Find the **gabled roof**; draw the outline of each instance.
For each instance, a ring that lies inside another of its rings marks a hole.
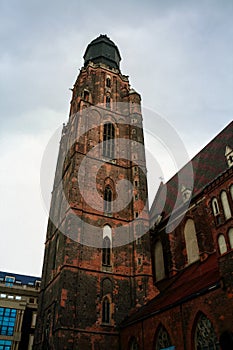
[[[124,327],[130,324],[135,323],[141,320],[162,312],[178,305],[208,292],[208,291],[219,287],[220,276],[219,274],[216,254],[212,254],[203,262],[198,261],[185,268],[185,269],[177,274],[172,278],[161,281],[159,286],[160,294],[126,318],[122,325]]]
[[[188,163],[165,184],[161,184],[159,192],[156,196],[151,208],[150,213],[152,218],[163,211],[163,217],[166,217],[170,215],[177,200],[177,206],[182,205],[183,201],[181,190],[181,187],[187,185],[184,183],[186,178],[188,181],[191,175],[192,177],[192,170],[194,179],[192,193],[192,197],[193,197],[202,191],[205,187],[222,173],[227,170],[228,167],[225,155],[226,146],[233,148],[233,122],[231,122]],[[165,200],[165,205],[160,206]],[[183,183],[179,183],[181,178]]]

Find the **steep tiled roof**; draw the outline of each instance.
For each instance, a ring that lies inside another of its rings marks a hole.
[[[203,293],[207,293],[209,289],[213,290],[219,286],[220,277],[218,270],[218,266],[215,253],[202,263],[199,261],[186,268],[171,279],[162,281],[159,286],[160,294],[152,300],[149,303],[133,313],[122,323],[122,327],[138,321],[152,316],[153,314],[157,314],[195,297]]]
[[[183,203],[181,191],[181,186],[187,184],[184,182],[190,183],[190,178],[193,170],[193,189],[192,196],[196,195],[204,189],[206,185],[210,183],[228,168],[225,156],[225,150],[227,145],[233,148],[233,122],[231,122],[188,163],[165,184],[161,184],[159,192],[156,196],[151,208],[151,218],[162,211],[163,211],[163,217],[170,215],[174,207],[176,200],[177,202],[177,207]],[[165,201],[165,205],[161,204]]]

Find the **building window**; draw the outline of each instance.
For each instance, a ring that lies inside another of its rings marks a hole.
[[[212,350],[216,350],[220,349],[218,340],[217,339],[214,329],[211,322],[210,321],[204,314],[201,314],[197,322],[195,332],[195,350],[207,350],[211,349]]]
[[[233,200],[233,185],[231,185],[230,188],[230,192],[232,200]]]
[[[231,249],[233,249],[233,228],[230,228],[228,234],[230,246]]]
[[[105,296],[102,303],[102,323],[109,324],[110,322],[110,302],[108,297],[106,296]]]
[[[155,255],[155,277],[156,281],[158,281],[164,278],[165,276],[164,257],[163,254],[163,249],[161,241],[160,240],[156,242],[155,247],[154,253]]]
[[[227,247],[224,235],[222,234],[220,235],[219,235],[218,239],[218,243],[219,251],[221,255],[227,252]]]
[[[13,336],[17,310],[16,309],[6,308],[0,307],[0,335],[9,336]]]
[[[112,191],[110,187],[111,186],[106,186],[105,190],[104,191],[104,211],[105,213],[110,214],[112,213],[112,201],[113,197],[112,195]]]
[[[199,251],[194,222],[192,219],[188,219],[185,225],[184,232],[185,241],[186,245],[187,256],[188,264],[189,264],[199,259]]]
[[[102,256],[103,265],[105,265],[109,266],[110,264],[111,247],[110,246],[111,243],[109,238],[108,237],[104,237],[103,242],[103,258]]]
[[[110,88],[111,86],[111,79],[108,77],[107,76],[106,83],[106,87]]]
[[[8,340],[0,340],[0,350],[11,350],[12,341]]]
[[[132,337],[130,340],[129,345],[129,349],[132,350],[139,350],[139,347],[137,341],[135,337]]]
[[[6,287],[12,287],[15,281],[15,277],[11,276],[5,276],[5,283]]]
[[[216,221],[217,224],[220,224],[221,219],[220,218],[220,212],[218,202],[216,198],[213,198],[211,203],[212,205],[213,214],[214,214]]]
[[[114,158],[114,146],[115,130],[114,125],[111,123],[106,123],[108,124],[104,124],[103,143],[103,155],[110,158]]]
[[[111,100],[110,96],[106,96],[106,108],[110,109],[110,104]]]
[[[164,327],[164,326],[161,325],[157,333],[156,339],[155,350],[159,350],[169,348],[174,349],[171,347],[172,345],[169,334],[168,333]],[[175,347],[174,348],[175,350]]]
[[[89,99],[89,91],[85,90],[84,89],[84,94],[83,94],[85,102],[86,101],[90,100]]]
[[[111,264],[111,248],[112,234],[112,230],[110,226],[106,225],[103,229],[103,243],[102,260],[102,264],[108,266],[112,265]]]
[[[37,313],[35,312],[33,312],[32,317],[31,327],[35,327],[36,325]]]
[[[221,199],[224,215],[226,220],[230,218],[231,218],[231,212],[228,200],[227,195],[225,191],[224,190],[221,194]]]

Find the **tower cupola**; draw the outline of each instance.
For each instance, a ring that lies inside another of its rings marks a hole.
[[[111,68],[119,69],[120,67],[119,66],[121,58],[120,53],[116,45],[106,36],[108,35],[101,35],[95,39],[88,45],[84,55],[84,66],[87,66],[90,61],[94,63],[102,63],[106,65]]]

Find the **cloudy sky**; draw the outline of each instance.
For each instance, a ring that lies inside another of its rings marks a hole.
[[[121,71],[130,77],[131,85],[141,94],[143,105],[163,116],[180,136],[191,157],[232,120],[233,112],[233,23],[233,1],[201,0],[194,1],[182,0],[144,1],[130,0],[122,2],[109,0],[105,1],[54,0],[48,1],[0,0],[0,28],[1,48],[0,59],[0,101],[1,105],[0,152],[1,171],[0,176],[1,195],[0,270],[40,276],[42,263],[47,221],[47,212],[41,196],[40,175],[41,162],[47,143],[57,128],[67,119],[71,94],[68,88],[72,87],[83,61],[82,57],[88,43],[100,34],[106,34],[117,44],[122,56]],[[147,147],[152,154],[156,155],[156,149],[152,145],[149,133],[146,137]],[[156,174],[148,165],[150,173],[157,181],[160,176],[166,179],[167,174]],[[150,193],[155,193],[155,183],[151,180],[149,184]],[[150,124],[144,116],[145,125],[150,129]]]

